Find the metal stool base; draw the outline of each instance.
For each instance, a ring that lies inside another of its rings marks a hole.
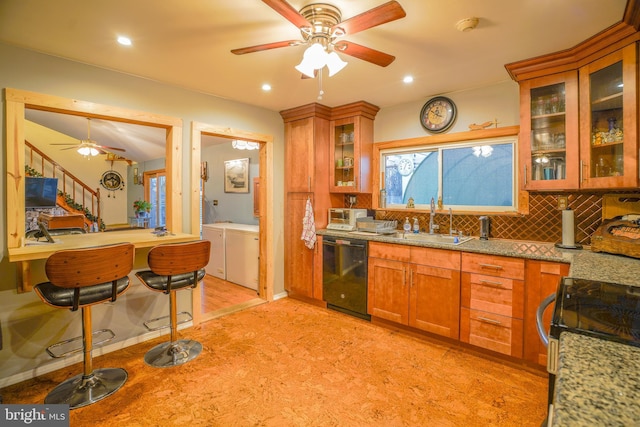
[[[78,408],[92,404],[109,396],[122,387],[128,378],[128,374],[124,369],[118,368],[95,369],[89,376],[81,374],[67,380],[55,387],[46,397],[44,401],[45,404],[69,404],[70,409]]]
[[[168,342],[162,343],[154,347],[145,354],[144,359],[145,363],[151,366],[158,367],[169,367],[181,365],[196,358],[202,352],[202,344],[196,341],[190,340],[180,340],[173,342]]]

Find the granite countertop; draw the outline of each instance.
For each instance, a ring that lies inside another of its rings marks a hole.
[[[577,334],[566,332],[560,335],[559,363],[555,389],[555,399],[552,415],[552,426],[626,426],[639,425],[640,419],[640,348]]]
[[[556,376],[555,395],[552,426],[589,426],[600,425],[623,426],[640,425],[640,371],[640,348],[572,333],[563,332],[559,340],[559,364]],[[434,243],[400,239],[396,237],[371,234],[367,235],[330,230],[319,230],[317,234],[398,244],[454,250],[463,252],[487,254],[566,263],[570,264],[569,277],[616,283],[640,287],[640,259],[622,256],[592,252],[588,247],[580,250],[560,249],[552,243],[504,240],[500,239],[480,240],[476,238],[458,245]]]

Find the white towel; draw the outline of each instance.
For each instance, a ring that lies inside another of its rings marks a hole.
[[[314,249],[316,241],[315,222],[314,218],[313,209],[310,198],[308,198],[306,203],[305,214],[303,220],[303,228],[302,232],[301,239],[305,241],[305,246],[310,249]]]

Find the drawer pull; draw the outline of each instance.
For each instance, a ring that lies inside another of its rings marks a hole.
[[[496,270],[502,270],[503,268],[502,266],[498,265],[481,263],[478,265],[482,268],[488,268]]]
[[[477,320],[482,322],[497,325],[502,325],[502,323],[500,321],[484,317],[480,316],[476,318],[478,319]]]
[[[484,280],[482,280],[479,282],[483,285],[489,286],[495,288],[504,289],[504,287],[501,282],[496,282]]]

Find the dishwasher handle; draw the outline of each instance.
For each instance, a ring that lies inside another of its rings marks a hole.
[[[536,314],[536,325],[538,334],[545,347],[548,347],[549,339],[547,333],[543,324],[543,316],[544,312],[549,305],[555,301],[556,296],[555,292],[545,298],[540,304],[537,309]]]
[[[366,249],[366,244],[360,244],[350,243],[349,241],[339,240],[335,241],[327,240],[323,240],[323,244],[329,246],[345,246],[364,249],[365,247]]]

